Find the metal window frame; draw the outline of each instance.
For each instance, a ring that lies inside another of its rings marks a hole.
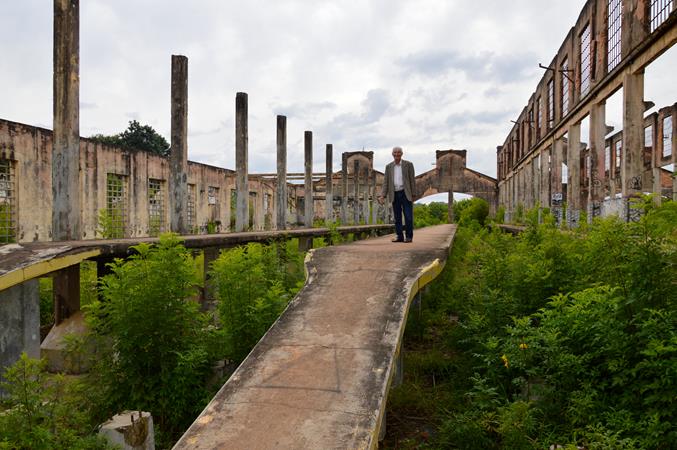
[[[128,177],[125,175],[109,172],[106,177],[106,210],[110,227],[110,238],[122,238],[127,237],[129,212],[127,195],[128,193]]]
[[[197,188],[196,184],[187,183],[187,198],[186,209],[187,226],[191,233],[196,226],[197,222],[196,212],[197,202]]]
[[[651,0],[650,7],[650,32],[653,33],[661,24],[667,20],[670,15],[674,10],[675,3],[674,0]]]
[[[560,67],[561,71],[561,93],[560,91],[561,99],[561,117],[563,118],[569,113],[570,99],[571,83],[569,78],[567,74],[569,71],[569,63],[568,58],[565,58],[562,63]]]
[[[166,231],[165,210],[166,203],[165,198],[165,180],[149,178],[148,181],[148,201],[149,229],[149,235],[154,236]]]
[[[592,33],[591,24],[587,23],[579,37],[580,41],[579,53],[580,57],[580,96],[582,98],[590,92],[592,81]]]
[[[673,137],[673,115],[669,115],[664,117],[662,121],[662,140],[663,138],[662,147],[662,158],[666,158],[671,156],[674,150],[672,145]],[[666,131],[666,124],[669,120],[669,126],[667,126],[667,134]],[[666,153],[666,147],[670,151]]]
[[[622,31],[622,20],[623,0],[608,0],[607,7],[607,72],[611,72],[621,61],[622,57],[621,47]]]
[[[0,158],[0,244],[12,243],[16,241],[17,235],[17,207],[16,184],[16,177],[14,163],[11,159]]]

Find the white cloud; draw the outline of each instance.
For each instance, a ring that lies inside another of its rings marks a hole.
[[[493,176],[495,172],[495,149],[502,141],[542,75],[537,63],[550,61],[577,17],[585,0],[551,0],[546,7],[531,0],[489,0],[481,4],[468,0],[368,0],[353,2],[334,0],[254,0],[246,2],[230,0],[89,0],[81,2],[81,133],[120,133],[132,118],[149,124],[168,138],[170,126],[170,55],[185,54],[189,59],[189,159],[234,168],[234,102],[236,91],[249,93],[250,170],[266,172],[275,171],[275,115],[288,115],[289,171],[300,171],[303,166],[303,131],[314,130],[315,170],[323,171],[325,142],[334,144],[334,167],[339,167],[341,151],[374,150],[377,168],[389,161],[392,146],[401,145],[420,173],[430,168],[436,149],[467,149],[469,166]],[[0,24],[0,49],[4,62],[0,77],[3,88],[0,117],[31,124],[52,123],[52,4],[43,0],[26,0],[4,4]]]

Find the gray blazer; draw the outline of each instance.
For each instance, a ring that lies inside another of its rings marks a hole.
[[[416,191],[415,186],[415,173],[413,163],[405,160],[401,160],[404,189],[405,195],[408,200],[413,202]],[[384,180],[381,195],[391,203],[394,201],[394,168],[395,164],[394,161],[386,165]]]

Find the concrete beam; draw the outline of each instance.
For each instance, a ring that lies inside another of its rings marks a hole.
[[[305,218],[304,222],[306,227],[313,227],[313,221],[314,212],[313,203],[313,189],[312,174],[313,154],[312,131],[304,131],[304,164],[305,170],[304,193],[304,208],[305,212],[304,216]]]
[[[236,188],[237,194],[236,217],[236,231],[240,232],[246,230],[249,226],[249,203],[248,168],[248,94],[240,92],[236,94],[236,125],[235,136],[236,158]]]
[[[326,153],[325,157],[326,163],[326,182],[325,180],[326,188],[325,207],[326,213],[326,224],[328,225],[333,222],[333,144],[326,144]]]
[[[188,113],[187,109],[188,85],[188,58],[181,55],[172,55],[171,60],[171,134],[170,167],[170,230],[182,234],[190,233],[188,221],[188,193],[187,174],[188,170],[187,155],[187,135]]]
[[[80,157],[79,108],[79,0],[54,0],[54,22],[53,99],[53,141],[52,164],[52,239],[56,241],[81,239],[81,214],[79,165]]]
[[[287,202],[288,202],[287,183],[286,179],[287,173],[287,116],[277,115],[277,180],[276,223],[278,231],[286,229]]]

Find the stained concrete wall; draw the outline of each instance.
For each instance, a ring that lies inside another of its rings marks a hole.
[[[31,280],[15,286],[0,292],[0,373],[7,367],[18,360],[22,352],[26,352],[30,358],[40,358],[40,321],[38,280]]]
[[[169,163],[167,159],[141,151],[130,151],[97,143],[83,137],[80,141],[80,171],[82,232],[84,240],[96,238],[100,211],[106,209],[107,195],[107,174],[111,173],[126,176],[127,226],[125,236],[130,237],[148,236],[150,229],[149,218],[148,179],[162,180],[164,204],[164,229],[169,231]],[[52,191],[51,170],[52,134],[50,130],[0,119],[0,157],[12,161],[15,175],[16,193],[17,236],[19,242],[48,241],[52,240],[51,225],[52,197],[45,194]],[[206,233],[210,222],[217,231],[229,231],[231,218],[230,197],[235,185],[235,171],[188,161],[188,184],[195,186],[194,206],[195,216],[191,231],[195,233]],[[256,193],[258,208],[254,215],[254,230],[264,230],[266,223],[274,224],[274,183],[254,176],[249,182],[249,191]],[[270,221],[266,222],[263,199],[267,195],[272,197],[269,206]],[[209,186],[218,188],[217,194],[210,203]]]

